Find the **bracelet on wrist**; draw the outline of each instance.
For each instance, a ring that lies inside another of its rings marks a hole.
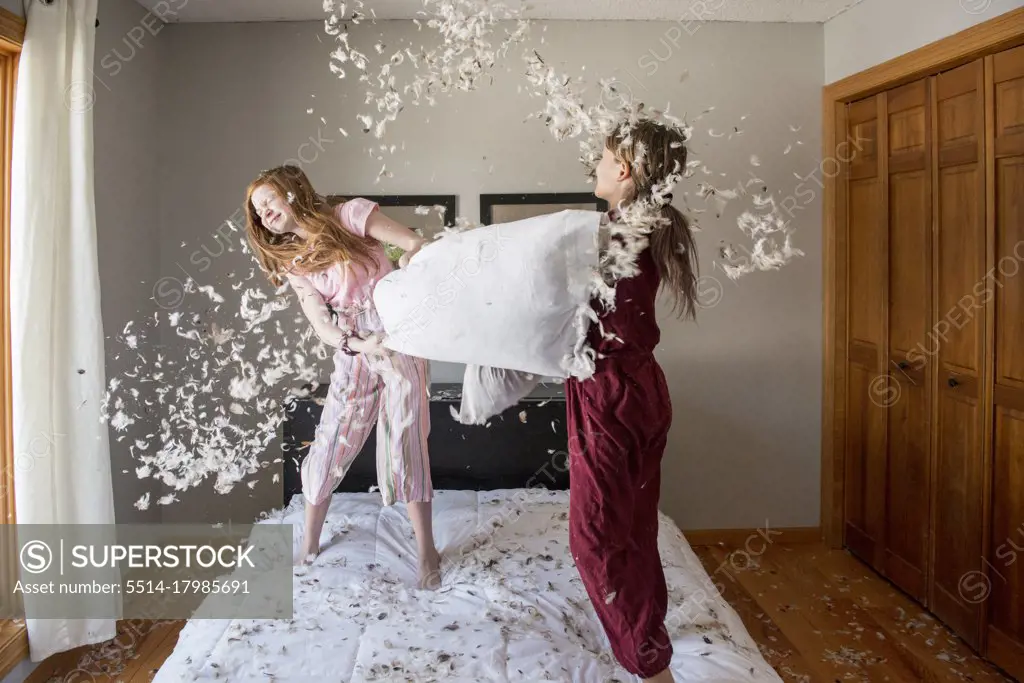
[[[351,336],[347,335],[343,337],[342,342],[339,347],[346,355],[353,357],[359,355],[358,352],[352,350],[349,345],[349,341],[351,340]]]

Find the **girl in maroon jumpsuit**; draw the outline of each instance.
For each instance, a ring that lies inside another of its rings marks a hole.
[[[664,625],[667,608],[667,591],[657,544],[660,465],[671,420],[671,404],[665,377],[653,354],[660,337],[654,304],[660,286],[673,295],[674,311],[685,317],[695,316],[697,259],[693,236],[682,213],[667,204],[660,210],[665,222],[650,233],[648,246],[637,256],[638,275],[616,281],[615,308],[598,310],[605,336],[593,325],[588,340],[598,355],[595,375],[587,380],[566,380],[570,465],[570,547],[578,569],[617,658],[623,668],[647,681],[674,681],[669,666],[673,650]],[[683,133],[649,120],[625,130],[621,128],[605,141],[604,157],[595,169],[597,195],[617,208],[651,195],[653,186],[671,173],[685,169],[686,151]]]

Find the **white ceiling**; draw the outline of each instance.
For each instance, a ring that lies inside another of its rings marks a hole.
[[[824,22],[862,0],[505,0],[505,6],[522,9],[526,18],[576,20],[659,20],[676,21]],[[159,4],[167,22],[243,22],[324,20],[323,0],[137,0],[151,11]],[[370,14],[371,8],[377,19],[403,19],[422,18],[423,0],[366,0],[363,11]],[[172,17],[166,7],[177,13]]]

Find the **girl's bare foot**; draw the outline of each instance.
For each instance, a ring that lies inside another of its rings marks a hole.
[[[441,573],[440,568],[441,556],[435,548],[433,551],[421,556],[419,564],[419,588],[424,589],[435,590],[441,586]]]
[[[312,504],[307,501],[305,505],[305,525],[302,531],[303,540],[300,544],[300,554],[295,565],[310,565],[320,552],[320,537],[330,502],[330,498],[327,499],[317,504]]]
[[[408,502],[407,508],[417,541],[419,560],[419,579],[418,584],[421,589],[437,589],[441,584],[441,574],[440,570],[441,556],[436,548],[432,531],[432,502]]]
[[[300,547],[299,552],[294,564],[297,566],[310,565],[317,557],[319,552],[319,548],[310,548],[307,543],[303,543]]]

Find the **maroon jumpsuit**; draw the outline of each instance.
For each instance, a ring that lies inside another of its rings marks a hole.
[[[581,577],[620,664],[631,673],[648,679],[669,667],[673,650],[664,625],[667,607],[667,591],[657,544],[661,461],[671,420],[671,404],[665,377],[652,352],[661,338],[654,309],[660,278],[649,248],[638,257],[639,275],[617,282],[615,309],[600,316],[605,331],[622,339],[604,340],[594,324],[589,339],[593,348],[606,357],[597,361],[595,375],[588,380],[566,380],[567,420],[570,460],[570,547]]]

